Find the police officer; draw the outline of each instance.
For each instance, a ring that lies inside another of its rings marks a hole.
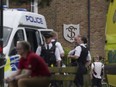
[[[55,66],[60,67],[61,65],[61,59],[59,50],[56,46],[51,43],[51,40],[53,36],[52,36],[51,32],[49,33],[44,34],[45,39],[45,43],[43,45],[39,46],[38,47],[36,51],[36,55],[37,54],[43,57],[47,64],[47,65],[53,67],[51,66]]]
[[[51,41],[54,45],[55,43],[55,46],[59,49],[60,55],[62,59],[61,65],[63,66],[61,67],[66,67],[66,66],[63,61],[64,55],[64,51],[63,47],[59,41],[58,40],[58,33],[56,31],[52,31],[51,33],[52,35],[52,40]]]
[[[60,54],[61,57],[64,57],[64,51],[62,46],[60,42],[58,42],[58,33],[54,31],[52,31],[51,34],[52,34],[52,38],[51,42],[54,42],[56,46],[57,47],[58,47]]]
[[[68,57],[75,60],[77,64],[75,65],[78,65],[78,70],[76,74],[76,76],[74,82],[75,83],[77,87],[83,87],[84,83],[83,85],[83,76],[87,71],[87,67],[90,65],[91,61],[91,57],[90,53],[87,48],[85,44],[85,42],[88,40],[86,38],[80,35],[79,34],[76,38],[75,36],[75,41],[77,44],[77,45],[74,49],[69,52]]]

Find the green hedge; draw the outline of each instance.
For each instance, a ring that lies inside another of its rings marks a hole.
[[[70,63],[70,59],[68,58],[67,57],[70,50],[69,48],[64,48],[64,52],[65,52],[63,60],[64,64],[68,65]]]

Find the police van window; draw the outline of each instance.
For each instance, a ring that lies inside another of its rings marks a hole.
[[[3,42],[3,46],[4,48],[7,44],[12,31],[12,28],[4,27],[3,28],[3,39],[4,37]]]
[[[36,34],[37,30],[31,29],[26,28],[25,30],[26,30],[27,39],[28,41],[31,45],[31,49],[35,52],[38,46],[37,38]]]
[[[14,41],[15,47],[17,42],[17,41],[21,41],[24,40],[24,35],[23,30],[18,30],[15,35],[14,37]]]
[[[24,34],[23,30],[18,30],[14,36],[14,38],[13,38],[11,46],[9,55],[11,56],[12,55],[16,55],[17,54],[16,49],[16,45],[17,41],[21,41],[24,40]]]
[[[43,43],[42,44],[46,43],[45,42],[45,39],[42,33],[42,39]]]
[[[37,42],[39,46],[40,44],[41,46],[42,41],[41,43],[41,39],[40,32],[36,31]]]

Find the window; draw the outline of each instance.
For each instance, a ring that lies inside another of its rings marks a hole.
[[[12,55],[16,55],[17,53],[16,49],[16,45],[17,41],[21,41],[24,40],[24,35],[23,30],[19,29],[21,30],[18,30],[14,36],[14,38],[13,38],[11,46],[9,55],[11,56]]]
[[[34,51],[35,52],[39,44],[41,44],[41,40],[39,34],[39,32],[37,30],[31,29],[26,28],[26,33],[28,42],[32,45],[31,46],[32,51]]]
[[[4,48],[7,44],[12,31],[12,28],[4,27],[3,30],[3,46]]]

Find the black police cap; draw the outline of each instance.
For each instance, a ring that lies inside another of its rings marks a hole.
[[[52,32],[49,32],[42,35],[46,38],[50,38],[53,37],[51,33]]]

